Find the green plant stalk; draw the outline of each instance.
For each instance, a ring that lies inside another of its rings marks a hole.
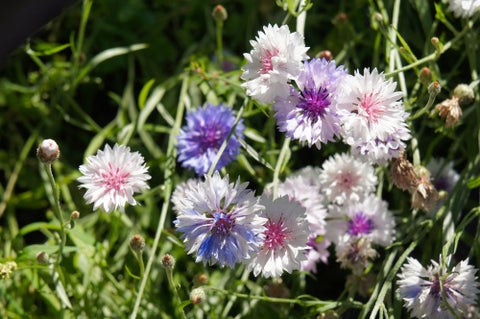
[[[217,53],[220,70],[222,68],[223,60],[223,40],[222,36],[223,24],[224,24],[222,20],[220,19],[216,19],[216,35],[217,49]]]
[[[221,316],[222,318],[226,318],[237,298],[237,296],[233,295],[229,300],[225,307],[224,308]],[[241,283],[236,287],[236,292],[234,293],[240,293],[244,286],[244,282],[246,282],[248,278],[250,271],[249,272],[247,267],[245,269],[240,280]]]
[[[429,110],[432,106],[434,102],[437,95],[438,94],[429,94],[429,98],[426,105],[419,111],[413,115],[408,118],[409,122],[410,121],[414,120],[421,116]]]
[[[73,54],[73,64],[72,68],[73,72],[72,73],[73,76],[72,81],[72,85],[73,83],[72,89],[76,87],[75,79],[77,75],[79,67],[79,62],[80,56],[82,52],[84,39],[85,35],[86,26],[93,2],[93,0],[83,0],[82,13],[80,25],[77,41]]]
[[[175,136],[178,135],[183,118],[185,106],[185,97],[187,93],[189,79],[186,73],[184,76],[180,93],[175,122],[170,134],[167,149],[167,161],[164,175],[165,181],[164,185],[165,187],[163,195],[164,195],[162,208],[152,248],[151,254],[148,260],[144,275],[141,282],[134,307],[130,317],[132,319],[136,318],[145,287],[147,282],[156,253],[168,210],[169,203],[172,190],[172,182],[170,178],[174,171],[175,167],[176,150],[175,145],[176,140]]]
[[[143,259],[143,255],[141,251],[137,252],[136,250],[135,255],[139,265],[140,271],[140,278],[143,278],[144,276],[145,268]]]
[[[286,137],[283,144],[281,151],[274,170],[273,183],[273,199],[277,198],[279,180],[279,176],[280,172],[285,160],[286,160],[286,156],[288,152],[291,139],[287,137]]]
[[[182,302],[182,301],[178,293],[177,288],[174,282],[173,278],[172,269],[168,268],[165,268],[167,276],[168,281],[174,292],[175,298],[176,296],[177,306],[179,306]],[[186,319],[186,316],[184,311],[182,307],[180,310],[182,317],[182,318]]]
[[[47,173],[54,198],[55,204],[55,208],[56,216],[60,223],[60,235],[61,239],[60,239],[58,255],[56,262],[56,265],[59,265],[62,259],[63,255],[63,250],[65,245],[66,237],[65,225],[63,215],[60,204],[59,197],[59,191],[56,185],[52,170],[52,164],[44,163],[43,166]]]

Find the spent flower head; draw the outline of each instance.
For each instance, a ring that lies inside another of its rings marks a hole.
[[[194,185],[185,192],[185,198],[181,201],[177,201],[175,208],[177,212],[177,217],[174,223],[178,231],[183,233],[180,238],[184,239],[184,243],[189,254],[196,253],[196,262],[214,264],[219,263],[220,267],[227,266],[234,268],[236,263],[243,263],[259,251],[263,241],[266,218],[259,215],[263,206],[258,203],[258,199],[254,195],[253,191],[246,189],[247,183],[240,184],[240,179],[235,183],[229,183],[229,176],[221,177],[217,170],[212,177],[205,175],[205,181]]]
[[[177,137],[178,157],[178,161],[181,162],[183,167],[193,168],[198,175],[206,174],[213,163],[221,146],[228,136],[235,122],[235,116],[233,110],[227,106],[220,104],[215,106],[209,103],[204,108],[200,108],[187,114],[186,119],[187,125],[180,129],[180,133]],[[231,135],[226,147],[219,160],[215,169],[220,169],[235,159],[239,153],[240,144],[239,139],[243,139],[243,132],[246,128],[243,124],[243,119],[240,119]]]
[[[139,203],[134,199],[133,194],[149,187],[146,181],[151,178],[149,174],[143,158],[139,152],[131,152],[129,147],[122,145],[114,144],[113,150],[109,145],[105,145],[104,151],[98,150],[96,155],[92,155],[86,158],[87,164],[80,165],[79,170],[84,175],[76,179],[81,183],[80,188],[86,188],[87,190],[84,196],[88,204],[94,203],[93,211],[101,207],[105,212],[110,213],[118,208],[124,213],[126,204],[135,205]]]

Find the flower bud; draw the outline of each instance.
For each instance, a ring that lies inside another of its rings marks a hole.
[[[432,37],[431,40],[431,42],[435,50],[437,55],[441,54],[441,51],[442,45],[440,41],[437,37]]]
[[[143,251],[145,247],[145,240],[142,236],[138,235],[134,235],[131,239],[130,242],[130,246],[134,252],[139,253]]]
[[[198,274],[194,276],[193,281],[193,285],[196,287],[200,286],[205,285],[208,283],[208,277],[204,274]]]
[[[419,75],[419,81],[425,85],[429,84],[432,80],[433,76],[431,71],[428,67],[424,67],[420,70]]]
[[[212,15],[215,21],[219,22],[223,22],[224,21],[228,18],[228,14],[226,9],[221,5],[216,5],[213,10]]]
[[[332,60],[332,55],[331,51],[327,50],[323,50],[325,51],[320,52],[318,56],[319,58],[323,58],[328,61]]]
[[[202,302],[206,299],[206,295],[204,289],[200,287],[196,287],[198,288],[194,288],[190,293],[190,299],[193,303],[194,304],[198,304]]]
[[[51,164],[56,161],[59,157],[60,153],[58,144],[53,140],[51,139],[46,139],[42,141],[37,149],[37,156],[38,158],[42,163]]]
[[[457,85],[453,92],[453,96],[451,97],[457,97],[460,106],[465,106],[470,104],[474,102],[475,97],[473,89],[470,86],[466,84],[461,84]]]
[[[439,83],[435,81],[436,82],[432,82],[428,87],[428,92],[430,96],[436,97],[440,92],[441,91],[441,87]]]
[[[175,258],[172,256],[168,254],[165,254],[162,258],[161,262],[163,267],[167,269],[173,269],[175,265]]]
[[[49,262],[49,256],[47,252],[41,251],[36,256],[37,262],[41,264],[48,264]]]
[[[76,220],[80,218],[80,213],[78,211],[74,211],[71,213],[70,220]]]

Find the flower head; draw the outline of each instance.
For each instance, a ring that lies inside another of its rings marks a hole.
[[[478,269],[468,264],[468,259],[462,261],[449,271],[446,267],[432,260],[432,264],[426,270],[415,258],[407,257],[407,262],[402,266],[397,283],[399,287],[397,291],[404,301],[404,304],[409,311],[412,317],[419,318],[454,318],[452,312],[448,309],[447,304],[455,313],[459,317],[463,317],[462,314],[467,314],[471,305],[476,304],[477,296],[479,292],[479,284],[476,280],[475,274]],[[446,258],[448,264],[452,256]],[[445,296],[442,293],[442,285]]]
[[[341,123],[337,113],[337,88],[339,83],[347,74],[343,67],[344,66],[336,67],[335,61],[328,61],[324,59],[315,59],[304,63],[304,68],[296,81],[300,91],[291,86],[290,91],[290,95],[286,98],[279,98],[272,108],[276,111],[275,117],[277,118],[279,130],[293,139],[298,139],[303,145],[305,141],[310,148],[313,144],[320,150],[321,144],[336,140],[334,138],[339,136]]]
[[[327,237],[337,244],[343,236],[355,238],[365,238],[375,244],[386,246],[392,243],[394,239],[395,229],[395,222],[392,213],[388,210],[387,203],[373,194],[369,194],[366,198],[359,202],[347,202],[342,206],[332,207],[329,216],[331,219],[328,224]]]
[[[185,199],[176,203],[177,218],[174,222],[178,232],[184,233],[179,238],[183,238],[188,254],[197,253],[196,262],[203,261],[204,264],[214,264],[219,263],[221,267],[226,265],[234,269],[235,263],[244,262],[257,252],[262,244],[266,218],[260,216],[260,211],[263,207],[254,195],[253,191],[246,189],[247,183],[240,184],[239,180],[235,183],[229,183],[229,177],[221,178],[217,170],[212,177],[205,175],[205,181],[192,184],[185,192]]]
[[[342,83],[341,87],[343,94],[338,98],[339,114],[343,123],[343,138],[346,143],[352,146],[352,153],[364,156],[374,163],[383,164],[389,159],[399,157],[401,152],[406,148],[405,141],[411,138],[406,122],[407,114],[401,100],[403,93],[399,91],[395,91],[396,83],[391,81],[386,81],[384,76],[375,69],[371,72],[368,68],[364,68],[364,76],[357,70],[353,76],[348,76]]]
[[[345,235],[341,236],[335,248],[337,258],[337,262],[341,263],[341,268],[347,268],[352,270],[354,275],[360,276],[368,266],[371,259],[375,258],[377,254],[376,250],[371,247],[371,241],[367,239],[363,238],[355,238]]]
[[[254,49],[244,55],[248,63],[242,67],[243,73],[241,78],[248,81],[241,85],[246,88],[248,95],[262,103],[273,103],[276,98],[285,98],[289,95],[288,81],[294,79],[299,75],[302,68],[302,61],[308,58],[305,52],[309,49],[305,46],[303,37],[300,33],[296,32],[291,33],[288,26],[284,25],[280,27],[268,25],[263,28],[264,32],[259,32],[255,40],[249,41]]]
[[[449,0],[449,5],[448,10],[453,12],[455,17],[459,18],[460,17],[465,18],[472,17],[480,8],[480,0]]]
[[[130,152],[130,148],[126,146],[115,144],[113,148],[106,144],[104,150],[98,150],[97,155],[92,155],[86,158],[87,164],[80,165],[79,169],[83,176],[79,177],[78,181],[82,183],[79,187],[88,189],[84,196],[88,204],[94,203],[93,211],[101,207],[105,212],[110,213],[118,208],[124,213],[126,203],[133,205],[137,204],[133,194],[149,187],[145,181],[151,178],[147,173],[148,169],[144,163],[144,159],[139,152]]]
[[[362,199],[368,194],[374,191],[378,180],[375,174],[373,167],[370,163],[362,161],[347,153],[336,154],[325,161],[322,166],[322,171],[319,177],[319,180],[322,186],[322,190],[329,202],[335,203],[340,205],[348,201],[358,201]]]
[[[178,161],[182,162],[182,166],[193,168],[198,175],[202,175],[207,173],[214,160],[221,145],[227,138],[229,133],[233,126],[235,119],[232,109],[221,104],[214,106],[208,102],[205,108],[200,108],[187,114],[186,119],[187,125],[180,129],[180,133],[177,137],[177,145],[179,154]],[[239,153],[240,144],[239,139],[243,139],[243,132],[245,129],[242,118],[237,124],[234,132],[231,136],[224,151],[219,160],[216,166],[217,170],[222,168],[236,158]]]
[[[397,158],[392,161],[392,165],[390,171],[390,175],[394,184],[399,188],[403,190],[413,191],[415,189],[418,178],[412,163],[407,159],[404,153]]]
[[[248,264],[248,269],[252,271],[256,277],[261,273],[265,277],[280,277],[284,270],[290,273],[296,269],[300,269],[301,261],[306,260],[304,252],[307,248],[308,236],[308,224],[306,219],[305,210],[300,204],[295,201],[290,201],[287,196],[281,197],[273,201],[271,195],[262,195],[260,203],[266,207],[261,214],[267,218],[264,234],[264,241],[259,252]]]

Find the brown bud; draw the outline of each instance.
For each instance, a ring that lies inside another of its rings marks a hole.
[[[333,58],[331,51],[327,50],[323,50],[325,51],[320,52],[318,56],[319,58],[323,58],[328,61],[332,60],[332,56]]]
[[[142,252],[144,250],[145,246],[145,240],[142,236],[138,235],[134,235],[131,239],[130,242],[130,246],[132,249],[134,251],[138,253]]]
[[[432,80],[433,76],[431,71],[428,67],[424,67],[420,70],[419,75],[420,82],[424,84],[425,85],[429,84]]]
[[[172,256],[168,254],[165,254],[162,258],[161,262],[163,267],[167,269],[173,269],[175,265],[175,258]]]

